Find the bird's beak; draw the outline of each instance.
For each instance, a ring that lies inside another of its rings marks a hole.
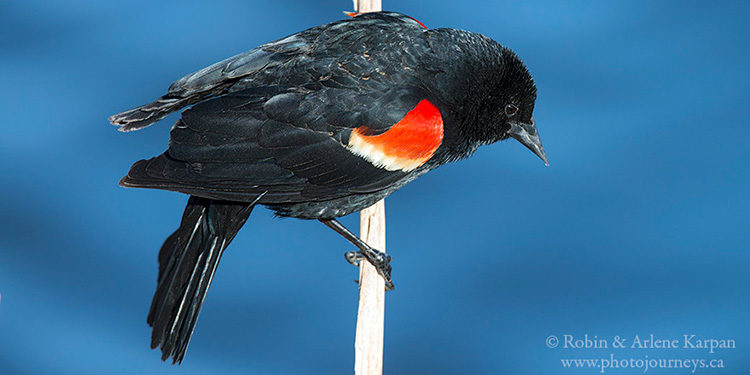
[[[527,124],[528,123],[511,122],[511,127],[508,134],[528,148],[535,154],[549,167],[549,164],[540,138],[537,131],[533,117],[532,117],[531,122]]]

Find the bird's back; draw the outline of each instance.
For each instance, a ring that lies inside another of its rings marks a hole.
[[[113,116],[113,122],[130,131],[147,126],[181,105],[193,104],[172,129],[169,150],[158,157],[137,162],[121,182],[122,186],[167,189],[207,198],[240,201],[258,201],[275,209],[279,214],[307,218],[334,217],[357,211],[389,194],[428,170],[417,164],[408,170],[388,168],[360,156],[349,146],[353,130],[360,129],[369,137],[385,133],[431,94],[425,85],[421,58],[428,54],[427,30],[412,18],[395,13],[376,13],[313,28],[265,45],[210,66],[182,78],[171,85],[168,94],[150,105]]]

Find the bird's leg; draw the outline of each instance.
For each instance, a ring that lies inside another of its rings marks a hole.
[[[357,261],[365,259],[373,265],[385,281],[386,290],[392,290],[394,285],[391,279],[391,272],[392,268],[390,264],[391,256],[383,252],[377,250],[371,247],[341,224],[337,219],[320,219],[318,220],[341,235],[359,249],[356,253],[352,251],[345,253],[346,260],[353,265],[357,265]]]

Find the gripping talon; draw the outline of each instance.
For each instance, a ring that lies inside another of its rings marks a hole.
[[[392,268],[390,264],[392,257],[385,253],[372,248],[359,238],[347,229],[339,222],[335,219],[318,219],[324,224],[331,228],[355,245],[361,251],[351,251],[345,253],[345,259],[351,264],[358,266],[361,260],[365,259],[373,265],[384,280],[386,290],[393,290],[394,285],[391,279],[391,272]]]
[[[386,253],[381,252],[374,249],[370,248],[363,251],[350,251],[345,253],[345,259],[351,264],[358,266],[363,259],[366,260],[375,267],[379,275],[384,279],[385,285],[385,289],[389,291],[394,289],[394,285],[391,278],[391,274],[392,268],[390,264],[392,257]]]
[[[349,251],[344,254],[347,261],[349,263],[353,265],[358,266],[358,262],[365,257],[364,256],[361,252],[360,252]]]

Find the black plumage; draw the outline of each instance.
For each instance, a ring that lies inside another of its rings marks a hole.
[[[148,323],[155,327],[152,345],[161,346],[165,357],[181,361],[210,279],[203,285],[183,282],[186,275],[214,270],[221,252],[241,227],[255,204],[266,205],[279,215],[307,219],[330,220],[366,208],[421,175],[445,163],[469,156],[477,147],[513,136],[546,161],[532,117],[537,90],[526,67],[513,52],[481,34],[451,29],[428,30],[409,16],[381,11],[312,28],[219,62],[174,82],[164,96],[154,102],[111,117],[110,121],[124,131],[141,129],[190,104],[171,130],[168,150],[160,156],[135,163],[121,182],[121,186],[166,189],[191,195],[181,226],[165,243],[160,254],[160,278]],[[385,135],[424,99],[435,105],[442,119],[441,140],[429,159],[414,168],[385,167],[353,152],[351,138],[356,128],[370,136]],[[190,314],[185,314],[173,296],[187,297]]]
[[[189,197],[180,228],[165,241],[159,253],[159,267],[158,286],[153,298],[147,321],[153,328],[151,348],[162,347],[162,360],[173,357],[175,362],[181,362],[184,356],[206,294],[223,252],[249,216],[254,206],[253,203],[221,201],[195,197]]]

